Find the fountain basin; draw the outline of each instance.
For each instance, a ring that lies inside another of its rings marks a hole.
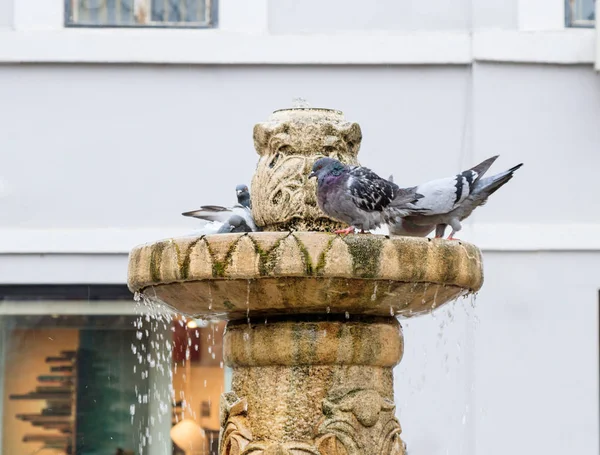
[[[344,313],[387,316],[394,315],[406,318],[426,313],[461,295],[479,290],[483,282],[481,252],[474,246],[464,242],[406,237],[390,237],[378,235],[352,235],[345,237],[317,232],[262,232],[258,233],[215,235],[169,239],[136,247],[130,254],[128,283],[131,290],[156,296],[179,311],[187,315],[223,318],[228,320],[266,315]]]
[[[136,247],[130,252],[128,280],[129,289],[157,298],[186,315],[224,319],[228,321],[224,337],[224,363],[232,368],[232,390],[221,395],[220,455],[407,455],[394,400],[392,371],[402,358],[404,345],[403,330],[396,316],[407,318],[424,314],[462,295],[479,291],[484,281],[480,249],[461,241],[364,234],[342,237],[328,233],[345,225],[324,215],[317,204],[315,182],[307,179],[315,160],[326,155],[355,166],[362,136],[359,124],[347,121],[339,110],[302,108],[275,111],[267,121],[254,125],[253,140],[259,157],[251,188],[253,217],[264,232],[172,238]]]

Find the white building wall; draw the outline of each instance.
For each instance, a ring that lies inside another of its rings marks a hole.
[[[460,236],[484,248],[485,284],[472,311],[464,301],[433,316],[405,322],[406,353],[396,375],[397,404],[410,454],[459,455],[599,453],[598,269],[600,258],[599,148],[600,82],[592,66],[596,60],[596,36],[594,30],[563,30],[563,0],[477,0],[473,2],[374,2],[366,9],[363,2],[262,0],[220,0],[219,30],[62,30],[62,0],[14,0],[0,4],[0,182],[0,283],[121,283],[126,277],[127,251],[135,244],[189,231],[197,225],[178,214],[204,203],[230,204],[234,184],[250,181],[257,158],[252,145],[252,126],[299,96],[316,106],[340,109],[364,130],[360,162],[407,185],[455,172],[497,153],[502,155],[492,170],[503,170],[520,162],[526,163],[511,182],[474,214]],[[26,14],[34,6],[46,8],[46,14]],[[440,329],[451,313],[454,321]]]
[[[269,30],[273,33],[287,34],[302,33],[327,33],[333,30],[338,31],[409,30],[463,30],[469,28],[469,18],[470,0],[436,0],[432,2],[413,0],[399,2],[395,0],[376,0],[369,2],[358,0],[331,0],[324,2],[317,0],[306,0],[299,2],[292,0],[269,0]]]

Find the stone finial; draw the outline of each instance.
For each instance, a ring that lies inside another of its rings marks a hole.
[[[326,216],[319,208],[316,199],[316,182],[307,180],[313,164],[320,157],[329,156],[348,164],[358,164],[357,157],[362,137],[360,126],[356,123],[346,121],[342,112],[328,109],[295,108],[275,111],[267,122],[257,124],[254,128],[254,145],[260,157],[252,183],[251,193],[254,218],[259,226],[268,231],[325,231],[346,226]]]

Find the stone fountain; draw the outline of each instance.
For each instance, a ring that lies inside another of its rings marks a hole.
[[[405,455],[400,423],[396,420],[393,387],[393,369],[403,356],[403,333],[396,316],[407,318],[424,314],[460,296],[480,290],[483,280],[481,253],[475,246],[462,242],[437,239],[364,235],[337,236],[327,232],[343,226],[325,216],[316,205],[315,183],[307,178],[314,161],[321,156],[332,156],[346,163],[356,163],[362,135],[358,124],[346,121],[343,114],[336,110],[299,108],[275,111],[267,122],[254,126],[254,144],[260,158],[251,186],[253,213],[263,232],[176,238],[136,247],[130,254],[128,283],[131,290],[154,295],[184,314],[228,320],[224,341],[224,362],[233,369],[232,391],[222,395],[220,455]]]

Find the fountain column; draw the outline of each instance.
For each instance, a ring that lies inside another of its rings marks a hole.
[[[251,186],[253,215],[264,232],[169,239],[137,247],[130,253],[128,282],[130,289],[156,297],[186,314],[196,317],[215,317],[229,320],[223,342],[225,362],[232,370],[232,392],[222,395],[220,455],[405,455],[400,424],[395,417],[392,369],[401,361],[403,350],[402,330],[395,316],[407,318],[425,314],[459,296],[478,291],[483,283],[481,253],[476,247],[464,242],[435,239],[370,235],[335,236],[329,231],[344,226],[325,216],[317,207],[315,182],[307,178],[314,161],[325,154],[346,163],[356,163],[362,135],[359,125],[346,121],[342,112],[324,109],[290,109],[275,112],[268,121],[254,127],[254,145],[260,157]]]
[[[402,454],[401,427],[395,416],[392,368],[400,362],[403,350],[402,331],[396,319],[389,317],[366,317],[346,319],[342,317],[323,317],[279,318],[267,323],[248,324],[245,320],[230,322],[225,337],[225,359],[233,368],[233,391],[224,396],[221,410],[223,433],[221,441],[221,454],[234,455],[255,453],[332,455],[357,453],[374,454]]]

